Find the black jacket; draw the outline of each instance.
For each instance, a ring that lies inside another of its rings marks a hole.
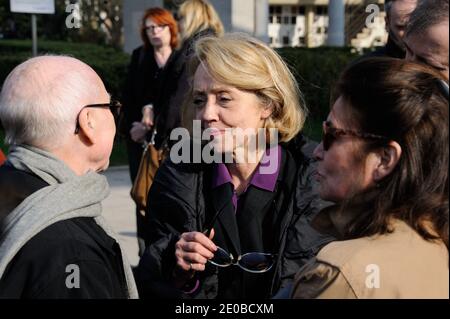
[[[212,165],[202,164],[174,164],[168,159],[159,170],[150,191],[147,215],[149,233],[146,250],[140,261],[137,279],[141,297],[168,298],[268,298],[291,281],[298,270],[307,260],[315,255],[322,246],[334,239],[321,235],[311,229],[308,222],[323,207],[328,204],[321,201],[312,187],[311,176],[313,169],[309,159],[297,149],[283,147],[281,168],[274,193],[266,191],[250,186],[246,193],[242,209],[236,216],[231,203],[231,187],[227,184],[213,190],[211,188]],[[252,251],[265,252],[277,254],[277,262],[270,272],[262,274],[253,274],[242,271],[239,267],[218,268],[208,264],[206,270],[197,274],[202,286],[193,294],[185,294],[171,285],[171,273],[175,266],[174,246],[181,233],[191,231],[203,231],[214,213],[225,206],[214,227],[215,231],[214,243],[235,255]]]
[[[401,48],[393,41],[391,37],[389,37],[387,42],[386,45],[378,48],[376,50],[365,55],[364,58],[377,57],[389,57],[401,59],[404,59],[406,55],[406,51]]]
[[[129,132],[133,122],[140,122],[142,118],[142,107],[147,104],[151,103],[155,103],[162,85],[161,76],[163,69],[159,68],[154,56],[154,52],[152,48],[148,49],[141,45],[133,51],[128,69],[127,78],[122,93],[121,101],[123,105],[124,120],[119,128],[120,132],[124,136],[129,138]],[[173,59],[171,55],[168,62]]]
[[[97,225],[93,218],[76,218],[58,222],[47,227],[28,241],[8,265],[0,282],[0,298],[46,299],[51,298],[127,298],[128,295],[120,249],[115,240],[108,236],[101,227]],[[3,164],[0,168],[0,224],[3,224],[3,219],[28,196],[47,185],[44,181],[37,177]],[[79,268],[80,282],[79,288],[67,288],[66,280],[70,286],[77,282],[71,276],[76,275],[77,270],[70,265],[75,265]]]
[[[173,129],[180,126],[181,118],[181,111],[186,95],[190,89],[190,84],[192,79],[189,79],[188,63],[194,52],[194,46],[197,40],[206,36],[213,36],[215,31],[207,29],[197,33],[193,36],[185,41],[180,49],[174,52],[168,62],[161,75],[161,86],[155,104],[155,116],[157,120],[156,128],[157,132],[155,139],[155,148],[160,149],[163,145],[171,146],[171,141],[169,141],[170,133]]]

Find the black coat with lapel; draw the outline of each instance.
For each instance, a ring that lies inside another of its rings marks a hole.
[[[214,243],[229,252],[235,257],[251,252],[260,252],[278,254],[281,232],[283,215],[291,202],[293,190],[295,189],[295,179],[297,166],[289,152],[284,149],[281,153],[281,165],[274,192],[266,190],[250,185],[240,199],[239,210],[236,214],[232,202],[232,187],[230,183],[225,184],[213,189],[205,186],[206,210],[207,218],[212,219],[215,213],[221,211],[214,226],[215,234]],[[247,272],[235,266],[220,268],[218,272],[218,298],[266,298],[270,296],[270,289],[273,270],[266,273],[258,274]],[[211,177],[208,173],[205,179],[206,185],[211,185]]]
[[[266,298],[272,295],[284,277],[284,254],[286,235],[289,228],[298,231],[290,226],[297,204],[297,183],[300,178],[299,173],[306,174],[310,165],[306,158],[298,157],[294,160],[289,151],[282,147],[282,162],[274,193],[250,186],[241,201],[242,206],[236,217],[231,199],[232,193],[231,184],[226,184],[212,190],[211,178],[213,165],[201,164],[175,164],[168,160],[159,169],[149,193],[148,209],[146,214],[148,230],[146,241],[147,247],[137,270],[137,279],[141,297],[170,298]],[[215,214],[223,208],[214,226],[215,232],[214,243],[236,256],[248,252],[265,252],[278,254],[277,263],[269,272],[262,274],[251,274],[235,266],[220,268],[207,264],[206,271],[197,273],[201,284],[195,294],[186,294],[174,288],[171,282],[171,276],[175,262],[174,247],[181,233],[192,231],[204,231]],[[309,197],[304,206],[312,208],[311,201],[318,199],[315,195]],[[298,267],[291,263],[289,267]]]

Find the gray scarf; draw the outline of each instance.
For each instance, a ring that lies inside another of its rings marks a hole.
[[[43,188],[30,195],[13,211],[7,215],[4,221],[0,239],[0,280],[9,263],[24,245],[33,237],[47,227],[57,222],[78,217],[92,217],[103,230],[118,243],[117,237],[101,215],[102,208],[101,203],[109,194],[109,187],[105,177],[91,171],[82,176],[78,176],[63,162],[48,152],[33,147],[21,145],[12,147],[8,156],[8,162],[17,169],[35,174],[50,185]],[[121,251],[129,298],[138,298],[136,286],[130,265],[124,253]]]

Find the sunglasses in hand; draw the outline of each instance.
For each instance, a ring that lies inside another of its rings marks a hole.
[[[263,273],[267,272],[271,269],[275,262],[276,258],[275,254],[259,252],[250,252],[240,255],[235,258],[232,254],[228,252],[224,249],[218,246],[217,245],[217,249],[212,259],[209,259],[208,262],[213,265],[224,268],[231,266],[238,266],[243,270],[252,273]],[[225,204],[214,216],[209,225],[203,233],[204,234],[209,237],[210,232],[212,229],[217,218],[227,205]]]

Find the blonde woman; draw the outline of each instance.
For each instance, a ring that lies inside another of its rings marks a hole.
[[[206,0],[187,0],[182,3],[177,13],[178,25],[181,37],[181,43],[178,50],[174,53],[173,62],[167,69],[164,76],[159,100],[156,102],[155,107],[160,114],[156,124],[157,132],[155,139],[155,147],[158,149],[164,149],[170,146],[169,135],[172,129],[180,125],[180,112],[186,93],[189,89],[188,74],[186,67],[186,63],[193,52],[193,47],[196,41],[201,38],[207,36],[219,36],[223,35],[223,25],[217,13],[212,5]]]
[[[183,43],[189,42],[190,39],[203,32],[212,33],[218,36],[223,35],[224,29],[221,21],[213,6],[206,0],[187,0],[179,7],[177,18],[179,22],[179,27]]]
[[[174,158],[168,158],[160,168],[149,194],[149,204],[147,212],[149,234],[146,251],[140,262],[138,274],[142,297],[183,298],[265,298],[271,296],[285,274],[281,265],[287,230],[298,207],[316,207],[311,204],[316,198],[313,193],[303,196],[303,202],[294,202],[293,198],[301,191],[296,188],[299,177],[307,177],[310,168],[306,156],[292,151],[288,146],[298,136],[305,120],[306,110],[301,100],[300,93],[294,78],[281,58],[265,44],[249,36],[241,34],[229,34],[221,38],[207,37],[197,41],[191,71],[192,87],[186,99],[187,116],[200,121],[204,133],[209,131],[210,141],[219,155],[227,160],[210,163],[175,163]],[[255,148],[251,148],[249,143],[259,131],[266,137],[267,144],[257,143]],[[234,134],[244,128],[249,134],[247,139],[240,140]],[[245,155],[240,161],[236,155],[240,149]],[[231,134],[235,142],[227,143],[227,134]],[[254,155],[255,161],[247,160]],[[265,170],[269,165],[274,169]]]

